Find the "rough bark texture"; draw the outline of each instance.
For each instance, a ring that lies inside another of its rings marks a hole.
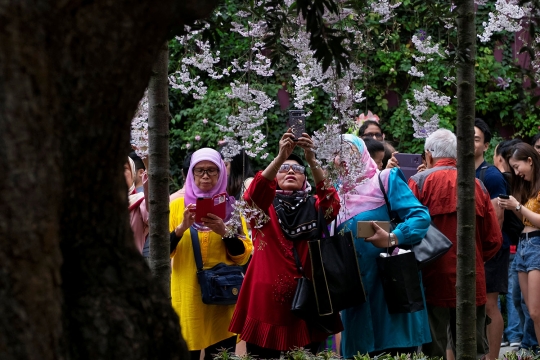
[[[150,267],[155,280],[166,291],[170,291],[170,279],[171,269],[170,262],[169,229],[169,147],[168,139],[169,133],[169,117],[168,84],[168,45],[166,42],[160,51],[154,66],[148,89],[149,107],[149,193],[150,215]]]
[[[475,182],[474,149],[475,88],[475,75],[474,70],[476,46],[475,12],[473,0],[460,0],[455,3],[457,7],[458,39],[457,57],[457,78],[458,86],[457,93],[458,109],[457,113],[458,171],[458,244],[457,277],[456,289],[457,293],[457,360],[476,360],[476,335],[475,320],[476,316],[475,263]]]
[[[149,79],[152,65],[171,27],[180,25],[183,20],[208,14],[216,2],[207,0],[188,1],[66,0],[0,0],[0,152],[3,174],[0,178],[0,332],[0,359],[181,359],[185,347],[181,339],[178,320],[170,304],[168,293],[153,281],[151,275],[134,246],[128,220],[126,184],[121,171],[129,146],[130,121]]]

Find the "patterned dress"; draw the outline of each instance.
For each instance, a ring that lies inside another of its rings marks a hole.
[[[295,279],[299,277],[292,249],[294,244],[307,273],[311,274],[307,240],[292,241],[285,238],[280,227],[273,203],[276,193],[276,180],[269,181],[258,172],[243,198],[251,204],[255,204],[271,218],[261,229],[256,229],[252,222],[252,232],[254,247],[254,253],[246,275],[229,330],[240,335],[241,339],[264,348],[279,350],[289,350],[296,346],[304,346],[313,342],[325,340],[329,335],[310,328],[304,321],[292,314],[290,310],[297,283]],[[316,208],[322,207],[324,212],[329,208],[332,215],[330,221],[335,218],[339,210],[339,198],[334,188],[325,189],[322,181],[316,188]]]

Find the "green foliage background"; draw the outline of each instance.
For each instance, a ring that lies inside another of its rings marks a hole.
[[[387,139],[393,142],[399,152],[418,153],[423,150],[423,139],[414,139],[411,117],[404,100],[414,101],[412,90],[428,85],[453,98],[451,103],[444,107],[433,107],[429,110],[440,115],[440,126],[454,131],[457,106],[455,98],[456,90],[455,82],[444,79],[455,76],[452,50],[456,45],[455,30],[447,30],[442,25],[442,19],[452,17],[448,4],[437,1],[406,0],[395,10],[396,16],[388,23],[380,23],[377,15],[366,10],[362,2],[351,2],[351,6],[368,14],[363,22],[349,24],[359,28],[363,35],[364,43],[352,49],[351,56],[361,61],[365,70],[363,78],[354,85],[359,89],[364,89],[365,101],[359,105],[360,112],[371,111],[379,116]],[[476,103],[477,116],[486,120],[495,134],[501,126],[510,125],[515,135],[528,138],[539,131],[540,113],[537,107],[538,98],[528,88],[534,89],[536,84],[531,73],[517,66],[512,45],[514,34],[504,32],[496,34],[488,44],[477,42]],[[197,72],[208,87],[208,91],[204,99],[196,100],[175,90],[170,90],[171,130],[171,168],[173,179],[172,190],[179,186],[179,168],[187,151],[186,144],[190,143],[192,150],[207,146],[216,148],[222,135],[214,124],[226,125],[227,116],[235,111],[237,104],[226,96],[234,79],[239,79],[247,75],[236,73],[218,81]],[[292,77],[297,63],[282,53],[274,67],[275,74],[269,78],[250,77],[250,86],[264,90],[271,98],[276,100],[276,106],[267,113],[268,119],[263,130],[267,137],[269,157],[263,161],[255,159],[255,168],[262,168],[275,155],[279,138],[286,129],[288,110],[293,109],[292,100],[289,108],[282,110],[277,101],[277,92],[285,87],[292,96]],[[239,0],[226,0],[220,7],[219,25],[213,24],[216,48],[220,50],[221,61],[215,67],[231,69],[230,64],[231,59],[245,57],[250,47],[250,41],[229,30],[230,21],[235,19],[238,9],[250,10],[249,3]],[[441,43],[441,48],[450,50],[447,59],[417,65],[425,74],[424,78],[413,77],[407,73],[415,63],[412,55],[416,53],[411,38],[422,29],[435,41]],[[307,120],[307,132],[312,133],[331,119],[334,113],[329,97],[321,90],[316,88],[312,91],[316,98],[312,114]],[[175,40],[171,40],[169,73],[174,72],[178,68],[183,56],[193,50],[185,48]],[[487,21],[489,11],[495,10],[491,3],[478,9],[476,21],[480,32],[482,22]],[[497,86],[497,78],[512,80],[507,88]],[[389,106],[389,93],[398,97],[398,105],[394,107]],[[502,61],[496,61],[494,54],[496,49],[502,52]],[[208,119],[208,124],[203,124],[202,119]],[[196,135],[202,139],[194,140]]]

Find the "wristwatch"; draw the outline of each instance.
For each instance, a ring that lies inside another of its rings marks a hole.
[[[522,206],[519,202],[515,209],[519,212],[521,209]]]
[[[396,244],[396,237],[394,233],[389,233],[390,242],[390,246],[395,246]]]

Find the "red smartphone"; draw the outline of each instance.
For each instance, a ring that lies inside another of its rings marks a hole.
[[[195,218],[195,222],[199,223],[202,222],[202,218],[207,216],[208,213],[211,213],[223,219],[224,219],[226,215],[226,207],[227,193],[222,193],[212,196],[214,197],[203,197],[197,198],[196,205]]]

